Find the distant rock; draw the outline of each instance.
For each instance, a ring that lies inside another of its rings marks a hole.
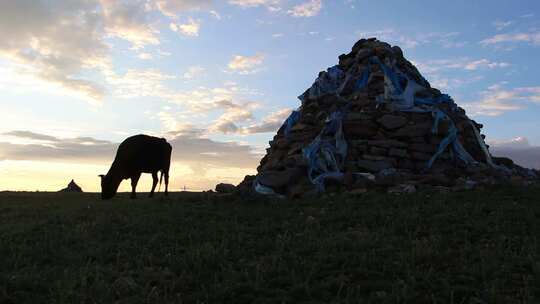
[[[73,179],[72,179],[70,183],[67,186],[67,187],[59,191],[60,192],[83,192],[80,186],[77,185]]]
[[[219,193],[232,193],[236,191],[236,186],[235,186],[231,184],[221,183],[217,185],[216,184],[215,191]]]

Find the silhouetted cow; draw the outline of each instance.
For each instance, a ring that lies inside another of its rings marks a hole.
[[[136,197],[136,187],[141,173],[151,173],[153,180],[152,188],[149,196],[152,197],[158,181],[158,172],[161,171],[160,186],[163,176],[165,179],[165,195],[168,195],[169,170],[172,147],[164,138],[160,138],[144,135],[136,135],[126,139],[119,145],[116,156],[112,164],[110,169],[106,175],[100,175],[101,179],[102,199],[110,199],[115,195],[122,180],[130,178],[132,187],[131,199]]]

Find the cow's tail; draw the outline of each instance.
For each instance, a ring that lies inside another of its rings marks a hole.
[[[161,170],[161,174],[160,176],[159,183],[158,192],[160,192],[160,188],[161,188],[162,181],[164,174],[164,170]]]

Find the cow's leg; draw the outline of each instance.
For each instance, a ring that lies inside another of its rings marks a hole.
[[[166,170],[164,175],[165,183],[165,193],[164,191],[165,196],[168,196],[168,190],[169,178],[169,174],[168,170],[167,171]]]
[[[131,183],[132,189],[131,198],[134,199],[136,198],[136,187],[141,174],[140,173],[131,177]]]
[[[149,195],[149,197],[153,197],[156,186],[158,182],[158,177],[157,172],[152,172],[152,186],[151,191]]]

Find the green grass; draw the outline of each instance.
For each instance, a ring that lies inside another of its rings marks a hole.
[[[224,197],[173,193],[168,201],[161,198],[130,200],[124,195],[111,201],[100,201],[96,194],[0,193],[0,303],[478,303],[540,303],[540,187],[527,188],[509,188],[446,194],[419,194],[404,196],[373,194],[358,196],[336,195],[308,201],[243,201],[238,197]]]

